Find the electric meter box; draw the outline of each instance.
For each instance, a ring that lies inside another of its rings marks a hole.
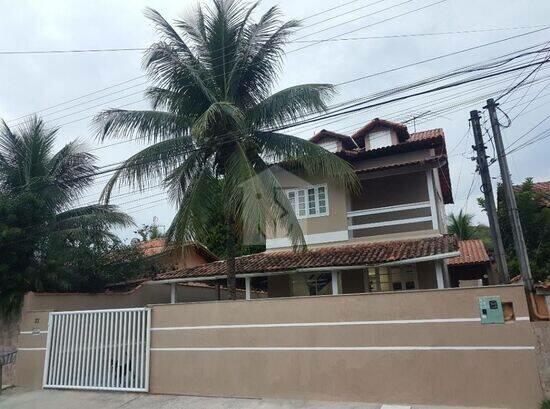
[[[485,297],[479,297],[479,305],[481,321],[482,324],[504,324],[504,315],[501,300],[499,296],[487,296]]]

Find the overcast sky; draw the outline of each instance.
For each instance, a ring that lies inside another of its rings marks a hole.
[[[277,3],[287,18],[306,19],[295,38],[307,36],[303,40],[327,39],[355,29],[364,28],[339,38],[364,37],[360,39],[320,43],[298,51],[306,43],[290,43],[277,88],[308,82],[337,83],[542,28],[550,15],[550,2],[546,0],[515,1],[491,0],[480,1],[450,0],[431,6],[437,0],[357,0],[353,2],[328,0],[283,0],[261,2],[260,12]],[[78,137],[98,156],[99,166],[119,161],[144,147],[134,142],[104,147],[94,139],[90,117],[102,109],[113,107],[146,108],[142,92],[146,86],[141,67],[141,51],[121,52],[24,55],[0,55],[0,116],[12,127],[21,122],[18,118],[38,111],[49,124],[61,126],[58,147]],[[54,50],[146,47],[156,40],[156,34],[142,13],[146,6],[155,8],[169,20],[187,15],[198,2],[194,1],[112,1],[13,1],[3,0],[0,30],[0,51]],[[416,122],[416,130],[444,127],[450,156],[449,160],[455,204],[448,206],[447,213],[463,209],[476,214],[476,221],[486,222],[475,201],[480,195],[478,174],[472,186],[474,163],[470,160],[472,136],[461,139],[468,130],[469,110],[482,109],[483,101],[474,102]],[[376,76],[339,88],[333,103],[363,96],[404,84],[550,40],[550,29],[454,56]],[[496,97],[499,90],[513,83],[516,73],[506,82],[491,85],[496,79],[371,110],[326,124],[311,125],[295,130],[294,135],[306,138],[323,128],[349,134],[372,118],[409,119],[428,110],[434,111],[494,91]],[[516,91],[502,107],[514,117],[534,96],[539,95],[503,134],[506,145],[549,116],[547,71],[543,68],[536,74],[540,82]],[[132,215],[138,225],[151,223],[156,215],[160,225],[169,225],[175,211],[155,189],[133,194],[123,189],[113,201]],[[537,181],[550,180],[550,138],[510,155],[511,172],[515,184],[531,176]],[[96,201],[105,181],[104,175],[80,202],[86,204]],[[128,83],[70,102],[66,102],[120,83]],[[533,135],[548,128],[550,120],[534,130]],[[500,173],[496,165],[491,167],[492,176],[496,179]],[[125,240],[133,237],[132,231],[125,231],[120,234]],[[399,17],[394,17],[424,6],[430,7]],[[309,18],[313,14],[339,6],[335,10]],[[406,34],[443,34],[422,36],[402,36]],[[471,185],[472,192],[466,204],[466,197]],[[488,29],[495,31],[468,32]],[[411,121],[408,128],[415,130]]]

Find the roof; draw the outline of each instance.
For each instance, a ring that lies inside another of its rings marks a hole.
[[[369,122],[353,134],[350,136],[355,140],[364,138],[368,133],[374,129],[379,127],[383,127],[390,128],[394,130],[398,136],[400,141],[402,142],[408,139],[410,135],[409,134],[406,125],[399,123],[382,119],[376,118]]]
[[[457,241],[454,235],[441,235],[433,237],[419,239],[383,242],[362,243],[325,247],[313,248],[307,251],[295,252],[291,250],[266,252],[236,258],[236,274],[245,274],[292,271],[297,269],[350,266],[373,265],[445,254],[457,251]],[[161,280],[223,276],[227,275],[227,262],[224,260],[184,269],[162,273],[156,275],[155,280]]]
[[[532,187],[533,192],[539,196],[537,199],[540,206],[546,207],[550,207],[550,181],[543,182],[533,182]],[[514,190],[518,191],[521,190],[521,185],[514,186]]]
[[[541,196],[539,200],[540,204],[544,206],[545,207],[550,207],[550,181],[545,181],[547,182],[543,182],[533,183],[533,190]]]
[[[456,266],[478,264],[482,264],[489,263],[490,261],[489,257],[484,244],[481,240],[466,240],[462,241],[459,241],[458,244],[459,251],[461,255],[457,257],[448,260],[448,266]]]
[[[165,238],[161,237],[136,244],[136,247],[147,257],[151,257],[159,255],[171,250],[175,248],[175,245],[170,243],[167,245]],[[204,257],[208,261],[217,261],[218,257],[211,252],[207,247],[202,244],[198,242],[193,242],[182,245],[185,247],[190,247],[194,248],[197,253]]]
[[[439,174],[439,179],[445,204],[453,203],[453,199],[449,168],[447,160],[447,155],[445,143],[445,134],[443,128],[436,128],[418,132],[410,133],[409,138],[395,145],[366,150],[360,150],[349,148],[341,151],[336,154],[348,160],[355,160],[372,158],[392,155],[398,153],[409,152],[424,148],[433,148],[435,152],[435,157],[422,161],[417,161],[403,162],[391,166],[391,167],[428,164],[436,162],[441,171]],[[368,171],[381,170],[387,167],[370,168]],[[384,120],[379,120],[379,125]]]
[[[311,142],[315,143],[326,137],[327,138],[332,138],[342,140],[348,140],[350,137],[346,135],[334,132],[327,130],[323,129],[317,133],[311,138],[310,137],[310,142]]]

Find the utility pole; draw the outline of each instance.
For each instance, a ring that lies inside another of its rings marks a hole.
[[[496,109],[498,105],[492,98],[487,100],[487,106],[483,108],[488,110],[499,164],[508,215],[510,221],[516,254],[519,261],[521,274],[523,278],[526,291],[533,292],[533,280],[530,267],[529,260],[523,234],[512,183],[501,133]]]
[[[495,257],[500,276],[501,283],[507,283],[509,279],[508,269],[497,215],[496,208],[488,166],[486,153],[482,135],[479,112],[473,109],[470,113],[470,119],[475,141],[473,148],[477,154],[477,162],[478,168],[482,181],[483,191],[485,198],[485,208],[488,216],[491,235],[494,245],[495,253]]]

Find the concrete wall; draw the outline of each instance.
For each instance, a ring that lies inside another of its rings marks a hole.
[[[41,387],[44,351],[27,348],[45,347],[46,339],[46,332],[35,335],[24,334],[20,335],[20,331],[47,330],[47,317],[49,311],[66,311],[144,307],[149,304],[170,303],[170,285],[141,285],[130,291],[122,293],[36,293],[30,292],[25,295],[21,318],[9,323],[0,321],[0,351],[18,349],[17,361],[15,365],[8,365],[3,370],[3,384],[10,384],[27,385],[33,387]],[[216,288],[190,284],[177,286],[177,300],[186,302],[216,300],[218,295]],[[227,289],[220,289],[221,299],[228,299],[228,293]],[[244,298],[245,294],[243,290],[238,290],[238,298]],[[253,292],[253,298],[265,295],[257,294]]]
[[[5,352],[10,352],[16,349],[20,323],[18,318],[14,317],[11,319],[7,319],[0,317],[0,353]],[[14,376],[15,364],[10,364],[2,367],[2,384],[6,385],[10,385],[14,383]]]
[[[43,310],[60,311],[83,310],[142,307],[152,304],[170,303],[170,285],[153,285],[143,284],[128,292],[96,293],[36,293],[30,292],[25,295],[23,311],[39,311]],[[217,290],[213,287],[198,285],[177,285],[177,300],[181,302],[209,301],[217,299]],[[228,290],[220,289],[221,299],[228,299]],[[238,295],[244,299],[244,291],[239,290]]]
[[[546,397],[550,399],[550,322],[546,321],[533,322],[533,327],[537,342],[536,347],[537,359],[537,363],[543,390]]]
[[[542,396],[535,356],[535,341],[522,286],[417,291],[398,293],[368,294],[153,306],[152,327],[185,327],[179,330],[152,331],[150,389],[152,393],[335,400],[419,404],[459,405],[522,408],[536,407]],[[503,301],[513,303],[517,321],[491,325],[481,325],[479,321],[478,296],[500,295]],[[368,326],[369,321],[408,320]],[[434,318],[443,322],[425,322]]]
[[[152,306],[150,393],[361,401],[412,404],[430,404],[520,408],[534,408],[543,397],[537,366],[535,350],[536,341],[521,285],[476,288],[275,299],[227,302],[207,302]],[[16,384],[41,387],[46,333],[21,335]],[[503,301],[513,303],[516,320],[505,324],[481,325],[479,321],[478,296],[500,295]],[[21,324],[21,331],[47,330],[47,312],[28,311]],[[181,328],[173,330],[154,330],[163,327]]]

